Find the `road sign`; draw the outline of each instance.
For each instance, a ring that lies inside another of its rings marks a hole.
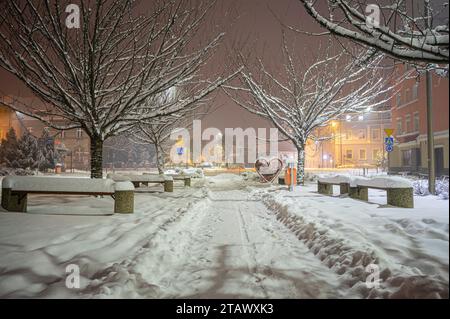
[[[177,155],[181,155],[179,156],[183,155],[184,151],[184,148],[182,147],[177,147],[176,149]]]
[[[385,132],[388,137],[392,136],[394,129],[384,129]]]
[[[385,140],[385,145],[394,145],[394,139],[391,135],[390,137],[386,137]]]
[[[392,152],[393,150],[393,145],[386,145],[385,150],[388,152]]]

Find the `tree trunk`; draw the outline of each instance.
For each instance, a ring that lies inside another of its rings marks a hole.
[[[90,152],[91,158],[90,162],[91,166],[91,178],[102,178],[103,176],[102,166],[103,160],[103,139],[98,136],[91,136],[90,139]]]
[[[297,148],[298,155],[297,168],[297,184],[299,184],[304,185],[305,169],[305,148],[304,143],[303,145]]]
[[[158,172],[159,174],[163,174],[164,172],[164,162],[163,151],[160,145],[159,144],[155,144],[156,157]]]

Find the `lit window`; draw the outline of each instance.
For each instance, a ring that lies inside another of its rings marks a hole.
[[[402,119],[400,118],[398,119],[397,120],[397,131],[399,135],[403,134]]]
[[[406,133],[411,132],[411,117],[408,113],[408,115],[406,115],[405,120],[405,131],[408,132]]]
[[[366,139],[366,131],[365,129],[361,129],[360,131],[359,129],[358,135],[358,139],[362,140],[365,139]]]
[[[353,131],[349,130],[347,131],[346,132],[346,136],[344,137],[348,140],[351,140],[352,138],[352,132]]]
[[[372,159],[375,160],[378,158],[381,153],[382,152],[378,149],[373,149],[372,154]]]
[[[346,118],[346,121],[350,122],[352,118],[351,115],[346,115],[345,120]]]
[[[379,140],[380,138],[380,129],[376,128],[374,129],[372,129],[371,132],[371,136],[373,140]]]
[[[414,127],[414,131],[417,132],[419,131],[419,113],[417,112],[415,113],[414,114],[414,121],[413,123]]]
[[[401,93],[398,93],[396,97],[396,106],[400,106],[401,104]]]
[[[359,159],[362,160],[366,160],[366,149],[360,149],[359,152]]]
[[[364,116],[363,115],[359,115],[358,118],[359,121],[363,121],[364,120]]]
[[[348,159],[352,159],[353,157],[353,151],[351,149],[347,149],[345,153],[345,157]]]
[[[417,100],[418,98],[418,88],[419,84],[417,83],[415,83],[412,89],[412,98],[413,100]]]

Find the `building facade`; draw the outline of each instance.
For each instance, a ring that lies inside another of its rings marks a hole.
[[[394,149],[389,155],[389,173],[407,172],[414,174],[427,174],[428,170],[427,129],[427,104],[426,85],[425,74],[415,78],[407,79],[400,87],[397,94],[392,100],[392,123],[391,125],[394,130]],[[437,176],[449,175],[449,101],[448,78],[444,78],[433,74],[432,81],[432,105],[433,121],[435,166]]]
[[[14,128],[18,137],[22,136],[26,131],[38,138],[43,135],[44,130],[48,132],[49,137],[51,138],[55,148],[61,156],[60,158],[63,169],[68,170],[89,170],[90,164],[90,140],[86,133],[81,129],[58,130],[48,127],[42,122],[38,120],[14,111],[6,105],[2,104],[0,99],[0,138],[4,138],[11,127]],[[66,122],[62,119],[55,116],[51,118],[47,118],[48,121],[62,125]]]

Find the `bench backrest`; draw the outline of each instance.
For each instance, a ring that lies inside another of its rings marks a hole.
[[[112,194],[117,190],[133,190],[134,188],[131,183],[117,183],[110,179],[95,179],[85,178],[63,177],[51,177],[29,176],[8,176],[2,179],[2,188],[10,188],[14,191],[43,192],[54,193],[97,193]]]

